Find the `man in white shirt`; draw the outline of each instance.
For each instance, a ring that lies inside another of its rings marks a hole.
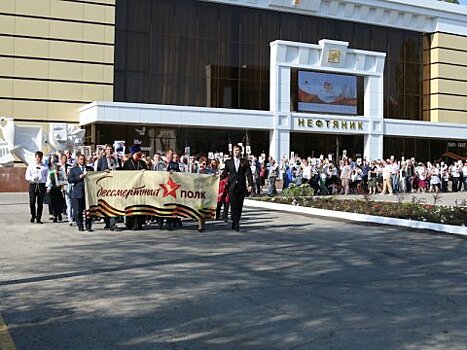
[[[46,190],[46,184],[48,176],[48,167],[42,162],[43,156],[43,152],[37,151],[35,154],[35,162],[28,165],[26,171],[25,178],[29,183],[29,197],[31,217],[30,222],[33,223],[42,224],[41,218],[43,209],[43,202]]]
[[[382,173],[383,177],[383,188],[381,194],[386,194],[386,190],[389,195],[393,195],[392,181],[391,177],[392,173],[392,167],[390,163],[388,162],[383,162],[383,169]]]

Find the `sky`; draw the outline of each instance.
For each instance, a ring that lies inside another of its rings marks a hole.
[[[459,0],[459,3],[463,5],[467,5],[467,0]]]

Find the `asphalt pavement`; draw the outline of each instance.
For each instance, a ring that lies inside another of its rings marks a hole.
[[[17,349],[190,349],[254,350],[365,349],[467,349],[467,241],[460,237],[395,227],[352,223],[257,209],[245,209],[240,233],[231,230],[227,222],[208,222],[206,232],[198,233],[194,222],[185,222],[183,228],[171,232],[150,228],[140,231],[104,231],[102,223],[95,223],[95,232],[81,232],[65,223],[51,223],[45,218],[43,225],[29,223],[27,194],[0,194],[0,312]]]

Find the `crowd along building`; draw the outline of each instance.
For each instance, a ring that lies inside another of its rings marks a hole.
[[[374,159],[390,157],[415,157],[421,160],[467,156],[467,7],[433,0],[53,0],[1,0],[0,5],[0,116],[13,119],[16,126],[34,131],[34,142],[47,152],[54,136],[50,131],[65,123],[78,125],[86,130],[85,143],[92,146],[123,141],[128,145],[139,141],[149,154],[171,147],[183,152],[187,146],[192,154],[214,151],[227,152],[229,142],[249,145],[253,154],[269,154],[278,159],[293,152],[304,156],[324,154],[339,157],[342,153]]]

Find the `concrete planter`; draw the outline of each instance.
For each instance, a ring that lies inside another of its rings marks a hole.
[[[467,227],[441,224],[411,220],[369,215],[346,212],[321,209],[309,207],[290,205],[292,204],[284,204],[252,200],[246,199],[244,205],[250,207],[259,208],[263,208],[288,212],[320,216],[347,220],[359,222],[363,222],[390,225],[418,229],[423,229],[465,236],[467,236]]]

